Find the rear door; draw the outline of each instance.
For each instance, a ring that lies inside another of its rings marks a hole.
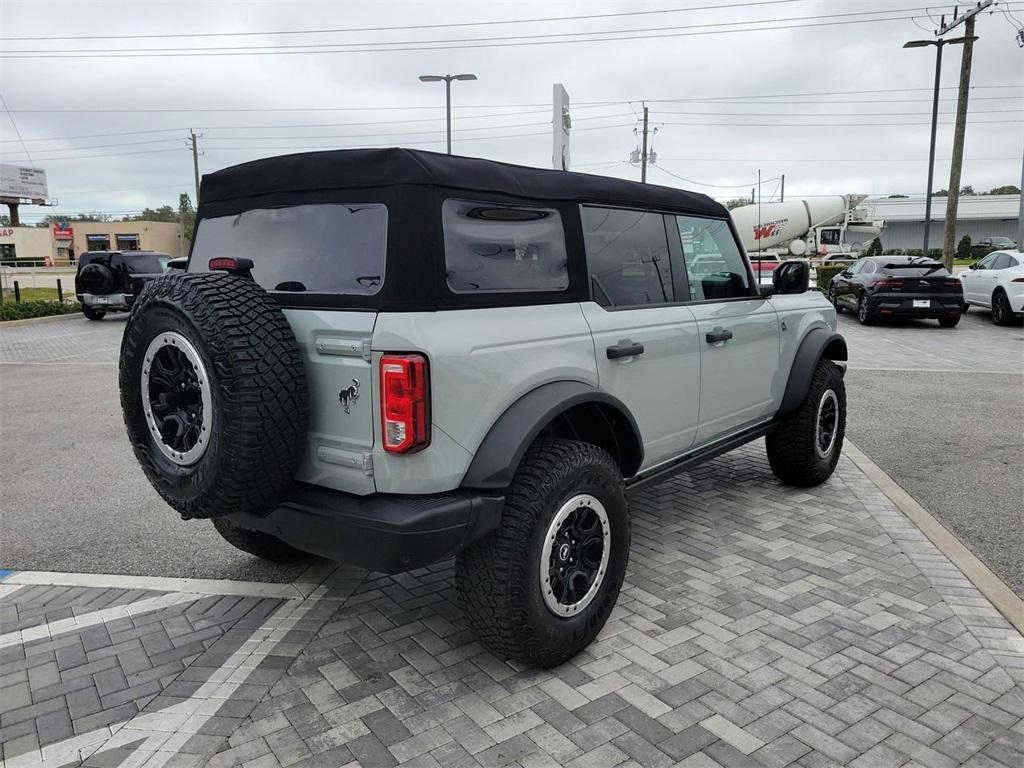
[[[372,310],[323,309],[297,306],[297,299],[324,298],[323,305],[336,304],[338,295],[369,296],[379,292],[385,274],[387,210],[383,204],[356,202],[341,204],[315,204],[254,210],[201,220],[189,264],[189,272],[207,272],[210,258],[232,256],[252,259],[254,279],[286,307],[285,313],[303,353],[307,378],[310,429],[306,451],[295,479],[361,495],[375,492],[371,453],[374,442],[374,400],[370,345],[377,314]],[[254,361],[255,366],[273,361]]]
[[[777,313],[768,300],[760,296],[727,221],[687,216],[674,216],[675,234],[681,245],[681,268],[685,269],[689,308],[696,318],[701,362],[701,393],[697,444],[705,445],[770,418],[776,408],[781,384],[779,331]]]
[[[697,432],[700,396],[700,352],[695,319],[688,307],[678,303],[672,274],[665,216],[659,213],[583,205],[581,212],[593,301],[582,303],[583,314],[593,334],[600,388],[622,400],[637,421],[645,449],[643,468],[648,468],[687,451],[694,442]]]

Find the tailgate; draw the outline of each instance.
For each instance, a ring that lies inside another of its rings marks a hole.
[[[309,427],[306,451],[296,476],[297,480],[359,495],[375,493],[371,454],[374,442],[374,405],[370,342],[376,318],[374,311],[340,311],[297,309],[286,309],[285,313],[302,350],[306,368],[309,403]]]
[[[962,285],[959,279],[948,275],[942,276],[902,276],[896,274],[887,278],[880,283],[885,293],[918,294],[928,295],[941,294],[962,294]]]

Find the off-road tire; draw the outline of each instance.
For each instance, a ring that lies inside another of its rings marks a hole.
[[[862,293],[858,301],[858,306],[857,311],[858,321],[863,325],[871,325],[875,323],[875,318],[870,309],[870,305],[868,300],[866,294]]]
[[[306,553],[296,549],[273,535],[240,527],[226,518],[220,517],[212,520],[214,527],[224,540],[239,550],[270,562],[281,563],[293,562],[308,557]]]
[[[813,374],[806,397],[796,410],[790,414],[777,429],[766,437],[766,447],[769,463],[774,474],[785,483],[796,486],[809,487],[819,485],[831,476],[840,457],[845,431],[846,401],[845,387],[842,372],[836,364],[829,360],[820,360]],[[826,393],[831,390],[835,394],[837,405],[837,417],[835,438],[831,451],[824,457],[820,456],[816,446],[818,409]]]
[[[952,328],[959,324],[961,316],[962,315],[958,314],[956,316],[948,317],[941,317],[937,319],[941,328]]]
[[[133,450],[149,481],[166,502],[184,518],[212,518],[232,513],[265,514],[278,504],[282,492],[292,480],[305,445],[308,404],[302,352],[281,309],[257,283],[245,278],[222,273],[169,273],[147,283],[132,309],[121,344],[119,380],[123,415]],[[207,373],[211,395],[211,415],[205,450],[194,463],[184,466],[171,460],[160,450],[145,420],[141,377],[147,347],[160,333],[178,333],[194,346]]]
[[[98,321],[103,319],[106,314],[106,310],[97,310],[87,305],[83,305],[82,308],[83,315],[88,319],[92,321]]]
[[[614,606],[625,575],[629,552],[630,529],[628,511],[620,469],[607,452],[589,443],[564,440],[542,440],[531,447],[518,468],[505,502],[498,531],[458,554],[456,565],[456,584],[469,625],[483,645],[501,657],[519,660],[544,669],[563,663],[588,646],[602,628]],[[609,560],[603,580],[592,601],[574,616],[558,617],[545,605],[540,576],[541,556],[546,533],[559,508],[572,497],[585,492],[599,500],[606,510],[610,528]]]
[[[992,320],[996,325],[1005,326],[1013,324],[1014,318],[1014,314],[1005,293],[1000,289],[993,294],[991,305],[992,306],[991,315]]]

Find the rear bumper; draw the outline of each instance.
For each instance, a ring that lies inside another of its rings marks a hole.
[[[871,311],[883,316],[902,317],[935,318],[947,317],[961,314],[963,310],[963,299],[962,294],[953,293],[946,295],[938,295],[875,294],[869,301],[869,307]],[[915,302],[928,301],[928,306],[915,306]]]
[[[84,294],[77,294],[78,301],[83,304],[97,309],[118,310],[125,310],[130,309],[135,300],[135,295],[128,293],[121,293],[98,295],[83,293]]]
[[[297,482],[286,500],[266,516],[234,515],[230,519],[241,527],[271,534],[298,549],[330,559],[386,573],[395,573],[422,567],[452,555],[495,530],[500,522],[504,496],[453,491],[442,495],[414,496],[379,494],[361,497]]]

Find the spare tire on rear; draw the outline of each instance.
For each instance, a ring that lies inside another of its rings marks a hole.
[[[97,262],[92,262],[83,267],[79,273],[78,280],[82,292],[97,295],[104,295],[112,292],[114,285],[114,274],[107,265]]]
[[[123,416],[134,452],[152,486],[184,518],[211,518],[234,513],[266,514],[277,504],[292,479],[303,452],[307,426],[307,393],[302,353],[283,311],[259,285],[247,278],[221,273],[188,274],[170,273],[149,282],[133,306],[121,344],[119,381]]]

